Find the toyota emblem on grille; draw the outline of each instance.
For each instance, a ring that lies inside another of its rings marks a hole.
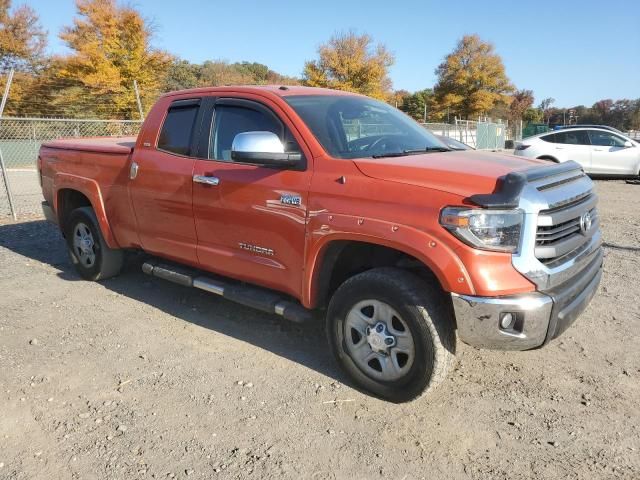
[[[587,234],[587,232],[591,229],[593,220],[592,219],[591,212],[587,211],[580,218],[580,229],[582,234]]]

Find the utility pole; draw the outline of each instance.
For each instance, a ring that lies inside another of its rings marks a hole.
[[[424,122],[426,125],[427,121],[427,106],[426,101],[425,99],[424,106]]]
[[[9,179],[1,149],[0,150],[0,167],[6,191],[11,213],[14,221],[16,221],[17,217],[12,195]],[[12,68],[8,75],[3,96],[0,105],[0,119],[2,119],[3,112],[7,101],[14,74],[14,69]]]
[[[144,116],[138,88],[137,80],[134,80],[133,83],[136,99],[138,109],[141,121],[142,120],[144,120]]]

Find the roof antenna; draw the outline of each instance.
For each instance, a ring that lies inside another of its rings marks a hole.
[[[281,90],[285,91],[289,89],[290,88],[284,85],[281,85],[279,88],[279,90]]]

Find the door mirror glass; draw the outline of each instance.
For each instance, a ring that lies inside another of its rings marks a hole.
[[[262,165],[289,167],[295,166],[301,159],[301,154],[297,152],[293,152],[287,153],[279,137],[272,132],[266,131],[251,131],[237,134],[234,138],[231,149],[231,158],[232,160]]]

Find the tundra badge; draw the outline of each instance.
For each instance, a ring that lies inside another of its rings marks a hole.
[[[237,243],[241,249],[249,251],[255,253],[270,256],[274,256],[274,250],[269,248],[263,247],[258,246],[242,242]]]

